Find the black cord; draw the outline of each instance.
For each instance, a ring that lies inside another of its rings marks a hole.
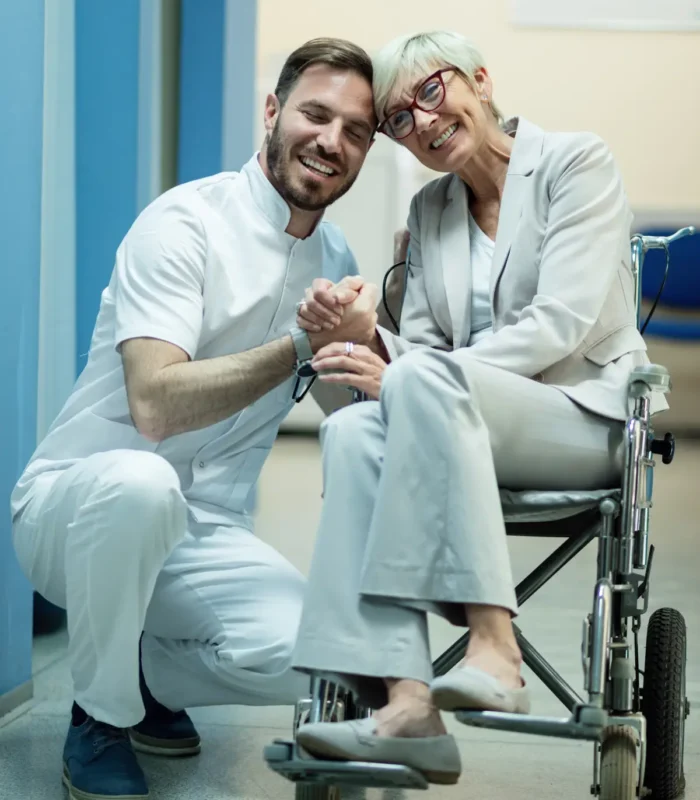
[[[386,291],[388,278],[392,271],[397,268],[406,264],[405,260],[396,263],[392,265],[384,276],[382,288],[382,299],[384,308],[398,334],[399,329],[399,325],[389,309],[386,297]],[[292,395],[294,401],[298,403],[302,401],[311,388],[317,377],[315,373],[311,378],[308,384],[303,391],[301,395],[297,394],[302,379],[298,374],[295,384]]]
[[[664,274],[658,292],[647,317],[641,329],[641,334],[644,334],[650,320],[657,307],[666,283],[669,272],[670,260],[670,254],[668,245],[664,245],[664,249],[666,253],[666,262]]]
[[[295,385],[293,390],[292,397],[295,403],[300,403],[305,397],[307,395],[318,376],[317,373],[311,377],[309,382],[300,396],[297,394],[301,381],[301,377],[297,374]]]
[[[382,300],[384,308],[397,333],[399,330],[399,325],[389,309],[386,297],[386,292],[388,279],[393,270],[400,266],[405,266],[407,261],[403,260],[392,265],[384,276],[382,287]]]

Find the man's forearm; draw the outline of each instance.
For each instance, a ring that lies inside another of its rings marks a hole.
[[[201,429],[230,417],[253,403],[293,374],[296,356],[292,337],[285,337],[241,353],[208,359],[173,364],[159,370],[150,385],[149,398],[149,430],[143,434],[158,440],[188,431]]]

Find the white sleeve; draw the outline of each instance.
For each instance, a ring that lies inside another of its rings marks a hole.
[[[180,204],[173,204],[161,210],[154,209],[139,218],[126,237],[117,254],[115,296],[116,314],[115,347],[119,348],[125,340],[135,338],[156,338],[173,344],[185,351],[192,360],[197,352],[203,313],[203,289],[206,254],[206,242],[201,222],[193,211]]]

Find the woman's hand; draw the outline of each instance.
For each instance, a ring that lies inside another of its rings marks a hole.
[[[355,345],[352,349],[352,353],[347,353],[345,342],[335,342],[324,347],[317,352],[311,363],[312,367],[319,373],[319,379],[324,382],[348,386],[364,392],[373,399],[379,399],[382,376],[387,364],[377,355],[364,345]]]
[[[344,306],[352,303],[358,296],[360,291],[364,285],[364,279],[358,276],[347,276],[336,285],[329,280],[321,278],[314,280],[311,287],[306,290],[304,299],[298,306],[297,325],[310,332],[317,333],[323,330],[332,330],[340,324],[344,310]]]

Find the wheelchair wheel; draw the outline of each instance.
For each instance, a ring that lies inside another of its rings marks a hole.
[[[295,787],[295,800],[340,800],[341,797],[339,787],[335,786],[317,785],[311,784],[297,783]]]
[[[674,800],[684,791],[685,783],[683,763],[685,728],[685,720],[688,714],[686,695],[686,653],[687,649],[686,626],[683,616],[674,609],[664,608],[653,612],[648,625],[641,710],[647,720],[648,738],[645,779],[645,786],[651,793],[654,800]]]
[[[638,773],[637,758],[637,733],[629,727],[616,727],[608,730],[601,746],[600,761],[600,781],[599,794],[600,800],[634,800],[637,796]]]

